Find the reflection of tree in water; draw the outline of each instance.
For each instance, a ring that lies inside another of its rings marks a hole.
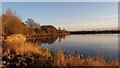
[[[36,43],[44,43],[51,44],[55,42],[57,40],[58,36],[41,36],[39,37],[28,39],[29,42]]]
[[[53,36],[54,35],[50,36],[46,36],[34,37],[27,40],[28,41],[34,43],[39,43],[39,44],[43,43],[50,44],[54,43],[57,39],[58,37],[58,41],[61,42],[62,38],[64,40],[65,39],[65,35]]]
[[[59,40],[57,41],[61,42],[62,38],[64,41],[66,37],[66,35],[59,35]]]
[[[41,42],[44,43],[51,44],[55,42],[57,40],[58,36],[42,36],[41,39],[42,39]]]

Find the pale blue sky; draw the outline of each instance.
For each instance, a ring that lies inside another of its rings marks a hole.
[[[118,2],[120,0],[2,0],[0,1],[7,2]]]
[[[2,3],[0,1],[0,16],[2,13]]]
[[[35,20],[35,22],[42,24],[40,25],[47,24],[51,24],[56,26],[57,27],[66,28],[64,29],[71,30],[80,30],[95,29],[112,28],[117,28],[118,24],[117,20],[118,10],[118,3],[116,2],[70,2],[72,3],[68,2],[4,2],[3,1],[2,6],[3,11],[4,11],[9,8],[10,8],[18,13],[21,17],[23,21],[25,21],[29,18],[31,18]]]

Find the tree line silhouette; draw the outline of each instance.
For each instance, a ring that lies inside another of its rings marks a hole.
[[[19,16],[17,16],[15,12],[14,12],[10,9],[6,10],[2,15],[2,16],[0,14],[0,19],[2,17],[2,19],[0,21],[2,20],[2,28],[0,34],[2,34],[2,36],[6,36],[5,37],[10,35],[13,34],[23,34],[27,36],[40,35],[49,35],[64,34],[69,34],[69,32],[64,29],[59,28],[61,27],[58,28],[53,25],[41,25],[33,20],[34,19],[28,18],[29,19],[24,22],[23,22]]]
[[[120,30],[94,30],[90,31],[69,31],[71,35],[72,34],[120,34]]]

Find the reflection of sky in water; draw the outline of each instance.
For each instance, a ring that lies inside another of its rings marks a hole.
[[[77,52],[78,54],[82,54],[86,56],[94,56],[98,54],[99,53],[101,53],[105,55],[105,56],[109,56],[112,55],[114,57],[118,57],[118,35],[112,34],[114,35],[109,34],[111,35],[105,35],[107,34],[101,35],[103,34],[99,35],[95,34],[97,35],[71,35],[66,37],[65,40],[63,40],[60,42],[59,43],[57,38],[56,42],[50,45],[48,44],[42,44],[42,47],[47,47],[52,51],[56,50],[58,47],[62,47],[65,51],[65,52],[70,53],[70,52],[74,53],[72,52]]]

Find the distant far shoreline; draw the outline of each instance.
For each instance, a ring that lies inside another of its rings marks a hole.
[[[99,30],[97,31],[94,30],[90,31],[69,31],[71,35],[72,34],[120,34],[120,30]]]

